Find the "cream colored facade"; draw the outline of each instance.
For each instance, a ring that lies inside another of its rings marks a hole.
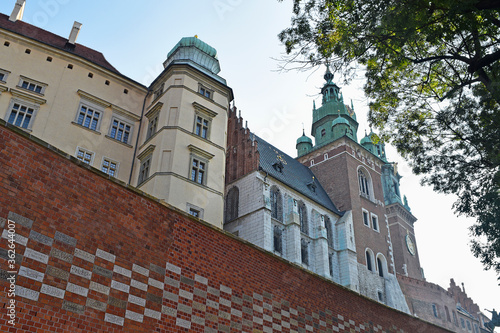
[[[215,50],[199,40],[185,39],[193,45],[176,45],[182,54],[174,52],[167,60],[165,70],[149,88],[122,75],[99,53],[75,42],[81,24],[75,22],[68,40],[21,21],[25,1],[18,0],[11,16],[0,14],[0,117],[10,123],[94,167],[149,194],[222,228],[227,114],[233,92],[213,69],[202,67],[211,61],[218,65]],[[202,183],[191,180],[193,158],[204,163],[204,175]],[[200,64],[186,58],[186,50],[202,53],[214,51]],[[206,138],[196,134],[197,115],[209,121]],[[140,179],[144,158],[150,158],[148,175]],[[157,122],[154,133],[149,129],[153,120]]]

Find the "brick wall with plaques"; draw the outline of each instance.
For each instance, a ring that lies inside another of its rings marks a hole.
[[[377,303],[299,268],[207,224],[197,220],[102,174],[16,129],[8,128],[0,122],[0,224],[2,235],[0,243],[0,332],[294,332],[415,332],[438,333],[446,330]],[[16,297],[11,297],[11,283],[14,279]],[[13,243],[16,255],[8,250]],[[14,266],[9,267],[10,256]]]

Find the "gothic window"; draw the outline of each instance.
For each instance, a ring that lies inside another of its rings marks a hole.
[[[302,264],[307,265],[309,265],[309,251],[308,247],[309,243],[305,239],[301,239],[301,260]]]
[[[333,254],[329,255],[329,269],[331,277],[333,278],[334,274],[333,265]]]
[[[271,217],[278,220],[282,222],[283,220],[283,211],[282,196],[280,191],[276,186],[272,186],[270,191],[271,209]]]
[[[358,171],[358,178],[360,191],[360,195],[365,196],[363,197],[369,198],[372,196],[371,193],[371,180],[367,171],[360,168]]]
[[[433,313],[436,318],[440,317],[438,315],[437,307],[436,304],[432,304]]]
[[[230,222],[238,217],[239,195],[239,191],[238,187],[235,186],[230,189],[227,194],[226,199],[226,222]]]
[[[278,226],[274,226],[273,235],[273,248],[274,252],[279,253],[281,256],[283,253],[283,248],[282,231]]]
[[[373,269],[372,254],[370,250],[366,250],[365,254],[366,256],[366,262],[367,268],[369,271],[373,271]]]
[[[387,262],[385,258],[382,254],[378,254],[377,257],[377,263],[378,273],[380,277],[385,277],[387,274]]]
[[[329,246],[333,248],[334,246],[333,233],[331,221],[329,217],[327,216],[325,216],[324,220],[325,226],[327,233],[327,241]]]
[[[300,229],[302,233],[308,234],[308,226],[307,209],[304,203],[305,202],[299,201],[298,204],[298,211],[300,222]]]

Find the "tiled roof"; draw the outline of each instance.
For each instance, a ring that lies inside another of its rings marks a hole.
[[[260,167],[272,177],[292,188],[308,198],[339,215],[343,215],[335,206],[311,170],[293,158],[259,137],[255,136],[255,138],[258,143],[258,149],[260,157]],[[280,173],[280,162],[282,167]]]
[[[4,29],[53,47],[78,56],[110,71],[120,75],[122,74],[107,61],[102,53],[89,48],[81,44],[69,45],[67,43],[67,39],[22,21],[18,20],[15,22],[9,21],[9,16],[0,13],[0,28]]]

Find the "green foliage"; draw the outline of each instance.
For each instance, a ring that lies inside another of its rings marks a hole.
[[[488,269],[493,268],[500,274],[500,29],[500,0],[345,0],[295,0],[291,26],[278,34],[289,56],[288,61],[304,68],[317,66],[326,62],[348,81],[360,66],[364,68],[366,77],[365,92],[370,101],[369,121],[381,132],[381,139],[392,143],[410,163],[415,173],[425,175],[423,183],[430,184],[437,192],[457,194],[458,199],[454,206],[456,213],[474,217],[477,222],[471,229],[472,251]]]

